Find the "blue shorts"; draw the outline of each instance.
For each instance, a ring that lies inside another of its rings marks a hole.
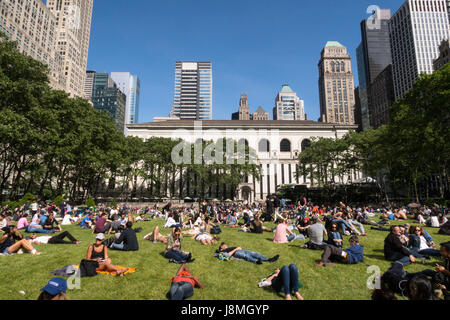
[[[7,247],[3,250],[2,254],[9,254],[9,248],[11,247]]]

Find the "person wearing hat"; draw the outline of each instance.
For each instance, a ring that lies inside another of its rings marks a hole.
[[[116,273],[119,276],[123,276],[125,272],[127,272],[129,268],[122,269],[112,264],[111,260],[108,256],[108,249],[104,244],[105,236],[102,232],[96,235],[96,242],[88,248],[86,260],[94,261],[98,262],[99,266],[95,271],[104,271],[112,273]]]
[[[40,290],[42,291],[37,300],[69,300],[69,299],[66,294],[67,288],[67,283],[65,279],[61,278],[54,278],[49,281],[47,285]]]

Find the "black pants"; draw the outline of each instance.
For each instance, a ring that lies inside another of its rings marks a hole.
[[[72,244],[76,241],[77,241],[68,231],[64,231],[64,232],[49,239],[48,243],[51,244]],[[70,240],[72,241],[68,242],[70,241],[66,241],[62,240],[66,237]]]
[[[348,264],[350,262],[349,257],[347,254],[347,258],[342,257],[343,250],[340,248],[334,246],[328,245],[327,245],[324,250],[321,261],[324,263],[328,263],[331,262],[331,259],[336,260],[340,262]]]

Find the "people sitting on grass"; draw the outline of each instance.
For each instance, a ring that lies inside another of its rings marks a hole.
[[[297,266],[293,264],[289,266],[284,266],[280,269],[276,269],[273,274],[269,276],[262,281],[259,286],[262,287],[271,286],[277,293],[282,292],[285,296],[285,300],[292,300],[291,294],[294,293],[295,297],[299,300],[304,300],[304,298],[300,295],[299,290],[299,272]]]
[[[267,258],[263,256],[259,253],[247,250],[244,250],[240,247],[229,247],[223,242],[219,247],[219,249],[215,252],[218,254],[226,254],[230,258],[232,257],[261,265],[264,262],[274,262],[278,260],[279,256],[278,254],[272,258]]]
[[[189,262],[192,262],[196,259],[192,259],[192,254],[188,252],[183,252],[181,249],[182,236],[181,235],[181,229],[175,226],[172,233],[167,240],[167,244],[166,249],[164,253],[165,258],[169,259],[169,261],[174,263],[181,264]]]
[[[66,294],[67,288],[67,282],[65,279],[61,278],[57,277],[59,278],[54,278],[50,280],[46,286],[41,289],[41,291],[42,291],[37,300],[69,300],[68,296]]]
[[[27,229],[26,229],[28,233],[51,233],[52,231],[53,230],[44,229],[42,225],[40,223],[40,218],[39,218],[35,221],[37,222],[31,222]]]
[[[296,235],[290,230],[288,228],[288,220],[286,219],[281,218],[280,217],[278,226],[276,227],[273,239],[274,244],[275,243],[287,243],[289,242],[287,233],[291,236],[291,235],[295,238]]]
[[[239,227],[237,215],[235,211],[229,213],[226,219],[226,224],[225,226],[234,228],[238,228]]]
[[[95,228],[93,229],[93,233],[104,233],[106,232],[110,230],[105,230],[106,228],[106,221],[107,223],[106,214],[104,213],[100,213],[99,217],[95,220]]]
[[[417,258],[427,257],[432,256],[441,256],[440,250],[436,250],[434,243],[430,243],[426,238],[423,228],[419,226],[412,226],[409,230],[409,241],[408,246],[415,256]]]
[[[68,231],[65,231],[53,237],[49,236],[41,236],[37,237],[35,234],[31,235],[30,239],[32,244],[40,245],[41,244],[80,244],[81,242],[73,237]],[[70,241],[63,240],[67,237]]]
[[[91,229],[93,224],[93,220],[92,222],[93,217],[93,213],[89,212],[81,221],[80,225],[81,229]]]
[[[48,230],[52,233],[53,232],[61,232],[62,230],[60,225],[56,219],[55,219],[53,214],[50,214],[46,220],[43,225],[43,229]]]
[[[4,214],[0,214],[0,229],[4,229],[3,228],[8,226],[9,225],[8,220],[7,220],[5,215]]]
[[[401,240],[402,236],[401,231],[399,226],[391,226],[389,235],[386,238],[384,242],[384,255],[387,260],[391,261],[395,261],[399,262],[405,266],[410,264],[416,262],[414,255],[408,250]]]
[[[421,272],[422,273],[433,278],[437,282],[443,286],[448,290],[450,290],[450,241],[440,244],[440,251],[441,255],[444,260],[443,265],[437,264],[435,266],[435,270],[428,269]]]
[[[172,282],[171,287],[168,294],[170,300],[183,300],[193,296],[195,287],[202,288],[206,287],[199,281],[198,277],[196,277],[191,273],[186,264],[182,264],[182,265],[177,272],[174,278],[172,278]]]
[[[338,227],[338,224],[336,223],[331,223],[330,228],[327,232],[328,234],[328,239],[327,244],[332,245],[338,248],[342,248],[343,244],[343,240],[342,235]]]
[[[324,241],[324,237],[327,236],[327,232],[323,224],[319,223],[319,217],[317,216],[313,216],[311,220],[312,224],[308,227],[308,235],[310,240],[301,248],[306,248],[314,250],[322,250],[325,248],[326,244]]]
[[[108,236],[112,233],[111,232],[115,233],[119,232],[119,230],[121,226],[118,215],[114,214],[112,217],[113,220],[105,225],[105,233],[107,229],[107,234]]]
[[[33,255],[40,255],[41,253],[36,250],[30,243],[30,242],[23,238],[22,234],[18,231],[16,227],[12,226],[9,226],[2,229],[4,233],[0,239],[0,254],[7,255],[13,254],[19,252],[21,249],[31,253]]]
[[[105,235],[102,233],[97,234],[95,243],[89,246],[87,253],[86,260],[94,261],[98,262],[99,266],[95,271],[104,271],[112,273],[122,277],[129,269],[127,268],[123,269],[116,266],[112,264],[112,260],[108,256],[108,248],[104,245]]]
[[[29,225],[28,220],[28,214],[23,214],[19,220],[18,221],[17,226],[18,230],[25,230],[27,229]]]
[[[124,251],[137,251],[139,250],[139,246],[135,230],[132,229],[133,223],[129,220],[125,225],[125,229],[121,232],[120,236],[111,246],[112,249]]]
[[[331,245],[327,245],[324,250],[320,263],[316,264],[317,267],[325,266],[327,267],[335,265],[331,262],[334,261],[345,264],[356,264],[360,262],[364,262],[364,247],[359,244],[359,240],[357,236],[351,236],[349,240],[350,247],[344,250],[335,246]]]

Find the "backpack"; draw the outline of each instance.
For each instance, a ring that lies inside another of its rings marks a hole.
[[[220,234],[222,232],[220,226],[216,225],[215,227],[214,225],[210,232],[212,234]]]
[[[98,275],[96,269],[99,268],[99,265],[97,261],[92,261],[84,259],[80,262],[79,270],[80,276],[81,277],[90,277]]]
[[[450,235],[450,220],[448,221],[440,228],[439,233],[439,234],[446,235]]]

